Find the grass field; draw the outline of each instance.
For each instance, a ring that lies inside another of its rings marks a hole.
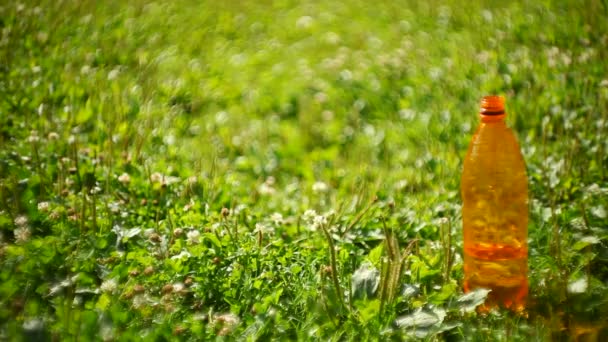
[[[605,1],[305,1],[64,1],[0,3],[0,339],[14,340],[323,340],[565,340],[608,341],[608,5]],[[508,123],[518,138],[527,165],[530,193],[529,256],[530,305],[525,316],[499,310],[481,315],[474,308],[485,300],[483,290],[463,298],[460,174],[468,143],[478,123],[478,100],[490,92],[506,96]]]

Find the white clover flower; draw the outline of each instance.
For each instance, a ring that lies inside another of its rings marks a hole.
[[[274,213],[270,216],[270,220],[276,225],[280,225],[284,222],[284,218],[283,218],[282,214],[278,213]]]
[[[308,16],[301,16],[296,22],[296,27],[299,29],[307,29],[311,28],[314,22],[314,20],[312,17]]]
[[[185,289],[185,285],[183,283],[179,282],[173,284],[173,292],[178,293],[180,293],[184,291]]]
[[[319,103],[323,103],[327,102],[328,98],[328,96],[323,92],[317,92],[314,96],[315,101]]]
[[[325,216],[321,215],[318,215],[314,217],[312,226],[313,230],[315,230],[327,224],[328,222],[327,218]]]
[[[322,113],[323,120],[326,121],[332,121],[334,118],[334,112],[329,110],[324,110]]]
[[[151,235],[156,233],[156,230],[153,228],[148,228],[146,229],[145,229],[143,233],[144,237],[149,238],[150,238]]]
[[[341,41],[341,39],[339,35],[334,32],[328,32],[325,36],[325,40],[328,44],[335,45],[339,44]]]
[[[485,51],[482,51],[476,55],[476,59],[478,63],[483,64],[487,63],[490,59],[491,58],[491,54],[487,51],[483,50]]]
[[[484,20],[488,23],[492,22],[493,20],[493,16],[492,12],[486,9],[485,8],[482,12],[482,16]]]
[[[195,201],[192,199],[191,199],[188,204],[184,205],[183,210],[186,212],[190,210],[195,204]]]
[[[582,217],[578,217],[576,218],[575,218],[570,221],[570,225],[575,229],[578,230],[584,230],[586,226],[585,227],[585,223]]]
[[[30,228],[26,226],[22,226],[14,230],[14,235],[16,243],[23,243],[28,241],[31,236],[31,232]]]
[[[269,185],[266,181],[258,186],[258,192],[262,195],[271,195],[275,193],[275,190],[270,183]]]
[[[154,183],[160,183],[162,182],[164,177],[161,173],[157,172],[150,174],[150,181]]]
[[[110,203],[109,203],[108,207],[112,213],[116,213],[120,212],[121,208],[120,203],[116,202],[112,202]]]
[[[325,216],[326,218],[336,214],[335,210],[333,209],[328,210],[325,214],[322,215]]]
[[[196,244],[200,243],[200,232],[197,230],[192,230],[187,233],[187,240],[188,244]]]
[[[48,211],[50,206],[50,203],[46,201],[44,201],[39,203],[38,203],[37,207],[39,211],[44,212]]]
[[[100,336],[103,341],[111,341],[115,340],[115,333],[114,329],[111,325],[106,323],[101,325],[99,330]]]
[[[402,180],[397,181],[394,186],[395,189],[398,190],[402,190],[406,188],[408,184],[408,181],[406,179],[402,179]]]
[[[307,209],[302,216],[302,219],[307,222],[312,222],[315,217],[317,216],[317,212],[316,211],[312,209]]]
[[[230,334],[237,327],[240,322],[239,317],[232,313],[225,313],[227,314],[216,315],[213,320],[213,323],[221,325],[222,327],[219,332],[218,335],[224,336]]]
[[[345,69],[341,71],[339,75],[340,75],[341,79],[345,81],[351,81],[353,76],[351,71],[347,69]]]
[[[132,300],[132,304],[135,309],[139,309],[145,306],[146,304],[146,299],[144,295],[140,294],[136,295],[135,295]]]
[[[126,173],[122,173],[118,178],[118,181],[125,185],[129,184],[131,180],[130,175]]]
[[[115,80],[118,76],[120,72],[121,71],[117,68],[113,68],[108,74],[107,79],[110,81]]]
[[[312,187],[313,192],[317,193],[321,193],[326,192],[330,189],[326,183],[319,181],[318,181],[314,183]]]
[[[599,195],[608,194],[608,188],[600,188],[598,184],[594,183],[587,187],[586,192],[589,194],[595,195]]]
[[[100,289],[102,292],[111,293],[115,292],[117,290],[118,284],[116,278],[113,278],[103,281],[100,287]]]
[[[443,73],[442,74],[442,69],[437,67],[431,67],[429,71],[429,76],[431,80],[437,80],[441,78]]]
[[[407,108],[403,108],[399,110],[399,115],[402,119],[407,120],[411,120],[415,118],[416,116],[416,112],[411,109]]]
[[[178,183],[182,180],[178,177],[172,176],[166,176],[164,180],[164,184],[169,185],[176,183]]]
[[[233,209],[233,213],[230,214],[232,215],[236,215],[240,214],[243,210],[247,209],[247,205],[243,204],[239,204]]]
[[[266,224],[259,222],[260,223],[256,223],[255,228],[253,232],[256,233],[260,232],[264,234],[272,234],[274,231],[274,229]]]
[[[177,254],[171,257],[172,260],[176,260],[187,259],[191,257],[191,255],[188,251],[184,250]]]
[[[28,224],[28,220],[27,217],[22,215],[23,216],[17,216],[19,217],[15,218],[14,223],[19,227],[23,227],[27,225]]]
[[[48,139],[51,140],[58,140],[59,138],[59,134],[55,132],[50,132],[48,135]]]

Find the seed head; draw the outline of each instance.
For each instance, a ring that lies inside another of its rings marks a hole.
[[[229,216],[230,212],[228,208],[224,207],[223,209],[222,207],[221,214],[224,218]]]
[[[160,242],[161,238],[159,234],[155,233],[151,233],[149,237],[149,240],[155,243],[156,243]]]
[[[131,179],[129,175],[130,174],[124,173],[118,177],[118,181],[123,184],[126,185],[130,183]]]
[[[173,285],[171,284],[168,284],[164,285],[161,291],[161,292],[165,294],[173,292]]]

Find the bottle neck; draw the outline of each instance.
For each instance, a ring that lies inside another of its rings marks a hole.
[[[480,119],[482,123],[495,123],[504,122],[506,116],[505,113],[497,115],[488,115],[481,113],[480,114]]]

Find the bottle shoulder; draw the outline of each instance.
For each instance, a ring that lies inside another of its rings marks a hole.
[[[520,147],[516,137],[513,131],[505,125],[491,124],[486,124],[482,123],[474,134],[470,142],[467,155],[474,155],[483,154],[500,156],[517,155],[521,156]]]
[[[463,181],[478,182],[484,178],[492,177],[499,180],[503,180],[515,178],[521,178],[524,182],[526,178],[525,164],[514,132],[505,125],[487,124],[482,123],[472,138],[464,161],[463,170]]]

